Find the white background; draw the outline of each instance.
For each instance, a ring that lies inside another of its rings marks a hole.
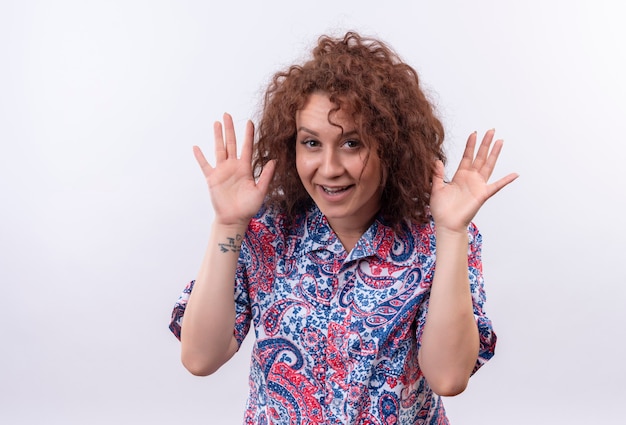
[[[352,29],[387,40],[419,72],[446,125],[450,171],[454,169],[468,133],[495,127],[506,143],[495,177],[516,170],[522,177],[486,205],[476,219],[484,237],[484,265],[488,297],[487,309],[500,336],[495,358],[473,377],[465,394],[445,400],[453,424],[623,424],[626,371],[625,366],[626,227],[624,223],[626,118],[626,8],[621,1],[417,1],[404,3],[389,1],[222,1],[0,1],[0,7],[0,319],[2,334],[0,353],[0,422],[10,424],[240,424],[246,395],[250,340],[236,357],[211,378],[193,378],[179,363],[179,344],[167,330],[171,308],[186,282],[195,277],[205,245],[212,213],[204,181],[194,161],[190,146],[198,144],[211,154],[213,121],[229,110],[239,130],[257,112],[260,95],[272,73],[301,58],[319,35]]]

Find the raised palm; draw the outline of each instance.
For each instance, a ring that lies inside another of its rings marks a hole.
[[[497,140],[490,151],[495,130],[489,130],[485,135],[475,157],[476,133],[472,133],[468,139],[464,153],[457,170],[449,183],[444,182],[444,167],[442,161],[437,161],[435,173],[432,185],[430,208],[437,227],[459,232],[464,232],[469,224],[483,204],[493,195],[518,177],[517,173],[512,173],[492,183],[487,183],[494,169],[503,144],[502,140]]]
[[[223,115],[224,126],[219,121],[214,124],[215,151],[216,163],[215,168],[209,164],[199,147],[194,146],[193,150],[196,159],[205,177],[209,190],[215,214],[215,219],[217,223],[229,225],[246,225],[249,221],[259,210],[266,195],[274,170],[274,163],[270,162],[264,168],[256,182],[252,172],[252,150],[254,130],[254,126],[251,121],[247,122],[241,156],[237,158],[237,144],[232,117],[228,114]]]

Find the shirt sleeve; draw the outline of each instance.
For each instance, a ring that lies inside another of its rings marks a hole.
[[[473,370],[472,374],[476,372],[483,364],[493,357],[497,338],[493,328],[491,320],[487,317],[483,309],[486,298],[484,287],[481,252],[482,248],[482,236],[474,224],[470,224],[469,232],[468,266],[470,286],[472,297],[474,313],[477,323],[480,342],[478,358]]]
[[[173,309],[171,316],[169,327],[170,330],[179,341],[181,337],[181,331],[182,321],[188,300],[194,285],[195,281],[192,281],[188,283],[179,297]]]
[[[493,357],[497,338],[493,328],[491,320],[486,316],[483,308],[486,298],[484,287],[481,252],[482,248],[482,237],[476,226],[472,223],[468,229],[468,269],[469,281],[472,298],[474,316],[478,327],[479,338],[480,342],[477,360],[472,372],[472,375],[486,362]],[[428,309],[430,291],[428,291],[419,308],[416,319],[417,323],[417,338],[418,350],[421,345],[421,340]]]
[[[234,335],[240,346],[250,329],[251,310],[249,302],[247,273],[245,266],[245,259],[250,257],[249,250],[244,240],[237,267],[235,278],[234,297],[236,316]],[[174,306],[171,316],[169,328],[175,337],[180,340],[183,319],[188,300],[193,289],[195,281],[191,281],[185,287]]]
[[[236,271],[234,296],[235,306],[235,322],[234,335],[240,346],[247,335],[250,328],[252,315],[251,303],[249,291],[249,278],[246,264],[250,264],[250,250],[247,242],[248,238],[247,236],[242,243],[240,256]]]

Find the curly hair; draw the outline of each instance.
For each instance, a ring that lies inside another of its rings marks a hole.
[[[417,72],[401,60],[395,52],[382,41],[361,36],[354,32],[347,32],[343,38],[320,37],[312,52],[312,58],[301,65],[294,65],[274,75],[264,96],[258,129],[253,168],[257,177],[267,161],[276,160],[276,167],[266,202],[268,206],[280,208],[291,218],[310,205],[312,201],[299,178],[296,168],[296,112],[303,108],[309,96],[314,92],[326,94],[336,107],[331,112],[342,109],[351,113],[359,136],[365,143],[376,147],[386,179],[382,194],[380,214],[393,226],[399,228],[406,219],[421,223],[427,220],[431,184],[436,158],[446,162],[443,150],[444,129],[433,108],[421,88]]]

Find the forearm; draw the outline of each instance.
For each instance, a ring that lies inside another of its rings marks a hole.
[[[238,348],[233,333],[235,322],[234,281],[241,243],[246,228],[241,226],[224,226],[213,223],[207,249],[186,308],[181,330],[182,362],[189,371],[196,375],[207,375],[213,373],[231,357]]]
[[[456,395],[465,389],[477,358],[479,347],[479,335],[474,315],[468,273],[468,238],[467,233],[450,232],[446,230],[437,230],[436,238],[437,250],[436,269],[432,284],[426,321],[423,332],[419,357],[420,367],[433,390],[442,395]]]

